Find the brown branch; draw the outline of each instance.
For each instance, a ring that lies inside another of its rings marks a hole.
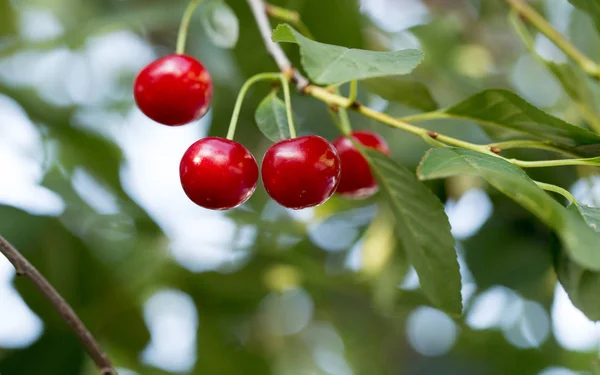
[[[299,91],[303,91],[309,84],[308,80],[296,70],[293,68],[291,63],[284,52],[279,45],[271,40],[271,34],[272,30],[266,11],[266,7],[263,0],[247,0],[257,24],[265,45],[270,55],[272,56],[282,73],[288,74],[295,83]]]
[[[30,279],[52,305],[74,332],[96,365],[99,370],[101,375],[117,375],[117,372],[92,335],[70,306],[55,289],[33,265],[15,248],[3,237],[0,234],[0,251],[9,261],[15,268],[18,275],[24,276]]]

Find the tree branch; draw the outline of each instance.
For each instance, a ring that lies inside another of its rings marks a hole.
[[[479,145],[435,132],[431,132],[427,129],[410,124],[409,121],[430,119],[447,118],[446,114],[439,112],[429,112],[398,119],[387,114],[376,111],[348,98],[333,93],[331,89],[312,84],[294,69],[281,47],[271,39],[271,29],[264,0],[247,0],[255,19],[266,47],[275,60],[281,71],[285,74],[292,77],[298,88],[302,92],[324,102],[331,108],[342,108],[349,109],[387,125],[397,128],[421,137],[427,142],[435,146],[448,145],[471,150],[499,158],[514,165],[521,167],[532,167],[574,165],[597,165],[596,159],[570,159],[534,162],[530,162],[513,159],[508,159],[498,154],[502,150],[494,145]],[[505,0],[511,4],[519,7],[521,11],[529,8],[523,8],[522,0]]]
[[[101,375],[117,375],[117,372],[92,335],[70,306],[60,295],[56,290],[32,264],[15,248],[3,237],[0,234],[0,251],[16,269],[17,275],[21,275],[30,279],[52,305],[74,332],[96,365],[99,370]]]
[[[263,0],[247,0],[257,24],[265,45],[269,53],[273,57],[281,72],[293,79],[299,91],[303,91],[309,84],[309,81],[294,68],[284,52],[279,45],[271,40],[271,35],[272,29],[266,13],[266,7]]]

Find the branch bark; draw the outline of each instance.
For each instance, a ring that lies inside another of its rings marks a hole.
[[[52,305],[74,332],[102,375],[119,375],[104,352],[102,351],[97,342],[71,307],[49,282],[44,277],[26,258],[3,237],[0,234],[0,251],[16,269],[17,275],[24,276],[30,279],[34,284]]]
[[[299,91],[303,91],[309,84],[309,82],[304,76],[294,69],[290,61],[280,46],[271,40],[271,34],[272,30],[266,11],[266,6],[263,0],[247,0],[255,19],[265,45],[269,53],[273,57],[281,72],[292,78]]]

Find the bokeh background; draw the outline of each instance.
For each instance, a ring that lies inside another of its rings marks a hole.
[[[210,212],[189,202],[179,184],[178,163],[188,145],[207,135],[224,136],[237,92],[249,75],[277,69],[264,49],[245,0],[226,0],[239,19],[218,12],[207,21],[200,8],[192,19],[187,52],[201,59],[214,77],[215,95],[211,112],[199,122],[178,128],[163,127],[144,117],[132,102],[132,83],[136,73],[152,59],[173,52],[184,0],[0,0],[0,232],[40,269],[72,305],[123,374],[275,374],[279,375],[478,374],[570,375],[598,371],[600,329],[573,306],[552,271],[553,234],[526,211],[474,178],[457,178],[428,184],[444,201],[457,243],[463,282],[464,316],[455,319],[432,307],[420,291],[418,278],[393,240],[393,224],[377,209],[377,197],[356,203],[334,198],[320,207],[295,212],[281,208],[269,200],[261,185],[248,203],[231,212]],[[422,48],[426,60],[411,76],[429,86],[437,103],[447,106],[485,88],[508,88],[554,115],[582,125],[578,111],[557,82],[525,49],[507,21],[507,5],[498,0],[290,0],[274,2],[298,11],[316,38],[327,43],[370,49]],[[0,257],[0,375],[64,375],[95,374],[94,367],[72,333],[27,279],[17,279],[10,263]],[[600,40],[588,16],[574,9],[566,0],[532,1],[552,24],[597,62],[600,58]],[[600,175],[570,167],[534,171],[535,179],[567,187],[581,202],[596,206],[600,200]],[[396,160],[414,168],[428,146],[416,137],[352,115],[353,127],[374,130],[386,137]],[[316,133],[332,139],[338,135],[322,103],[296,94],[293,99],[301,133]],[[270,88],[254,87],[246,101],[236,136],[260,159],[270,143],[259,134],[254,122],[254,109]],[[490,141],[475,124],[447,120],[423,125],[474,142]],[[398,116],[415,113],[415,109],[386,101],[361,89],[361,103]],[[546,58],[563,63],[566,58],[543,36],[535,38],[536,50]],[[541,158],[546,154],[530,151],[516,155]],[[296,47],[284,46],[297,63]]]

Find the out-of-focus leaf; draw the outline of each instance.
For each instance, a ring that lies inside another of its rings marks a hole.
[[[285,104],[277,95],[275,92],[271,92],[267,97],[265,97],[258,107],[255,114],[255,119],[259,129],[268,139],[274,142],[289,139],[290,135]]]
[[[581,219],[568,210],[540,188],[519,168],[502,159],[468,150],[452,148],[431,149],[423,159],[418,170],[419,177],[424,180],[449,177],[456,175],[473,175],[482,177],[491,185],[530,211],[546,224],[557,232],[567,250],[574,260],[580,264],[591,269],[600,270],[600,239]]]
[[[600,293],[600,272],[589,270],[571,261],[566,253],[561,252],[557,257],[555,261],[555,267],[560,281],[568,295],[572,303],[586,315],[590,319],[596,321],[600,320],[600,303],[598,296]],[[577,204],[572,204],[568,209],[580,217],[595,231],[599,243],[600,241],[600,209],[596,208],[588,207]]]
[[[18,351],[10,352],[0,362],[0,372],[4,375],[47,374],[81,374],[87,357],[80,343],[72,332],[67,329],[60,329],[56,327],[44,327],[45,331],[41,338],[29,347]]]
[[[145,347],[150,337],[141,313],[140,301],[129,293],[129,289],[117,280],[110,266],[101,262],[90,248],[78,238],[68,232],[57,218],[33,216],[12,208],[0,206],[0,230],[49,281],[73,308],[95,336],[100,340],[105,339],[132,358]],[[66,324],[54,310],[36,287],[27,278],[17,278],[15,282],[15,286],[29,307],[41,318],[48,329],[68,330]],[[27,233],[11,232],[10,228],[15,226],[26,228],[39,228],[34,237]]]
[[[551,60],[547,60],[540,55],[535,48],[535,42],[528,30],[525,24],[516,13],[510,17],[513,25],[530,52],[552,72],[559,81],[569,96],[578,101],[583,102],[587,102],[590,98],[591,94],[584,81],[582,74],[571,65],[563,63],[557,63]]]
[[[302,64],[310,78],[318,84],[334,84],[370,78],[408,74],[422,61],[423,55],[419,50],[410,49],[393,52],[381,52],[353,49],[316,42],[305,37],[288,25],[284,24],[278,26],[274,31],[272,37],[274,42],[297,43],[301,47]]]
[[[450,225],[444,211],[444,207],[438,199],[426,186],[419,182],[413,173],[380,152],[368,149],[362,149],[363,153],[367,158],[385,199],[396,220],[397,240],[402,245],[419,276],[422,290],[436,306],[454,315],[460,315],[462,311],[461,288],[461,280],[457,258],[454,248],[454,240],[450,232]]]
[[[202,24],[207,35],[215,45],[225,48],[232,48],[236,45],[239,35],[239,22],[237,16],[229,6],[222,0],[211,0],[202,10]]]
[[[16,35],[17,25],[17,18],[13,7],[10,1],[2,1],[0,4],[0,42],[3,37],[10,36],[8,37]],[[2,49],[0,47],[0,52]]]
[[[526,26],[517,13],[511,13],[511,21],[517,32],[531,54],[547,67],[557,79],[567,94],[579,104],[584,105],[593,110],[595,109],[595,105],[592,94],[585,81],[583,72],[567,63],[558,63],[546,59],[539,54],[535,47],[535,42],[528,30]]]
[[[600,34],[600,0],[569,0],[569,2],[575,6],[583,11],[587,12],[593,20],[598,31]]]
[[[575,126],[555,117],[549,115],[524,100],[512,92],[504,90],[485,90],[469,98],[464,101],[444,110],[444,113],[452,117],[473,121],[483,125],[498,128],[502,128],[543,140],[548,140],[555,144],[567,147],[592,146],[600,152],[600,136],[580,127]]]
[[[479,289],[484,290],[499,284],[517,291],[525,297],[539,299],[540,290],[546,290],[545,277],[552,266],[552,256],[548,250],[551,246],[552,240],[551,230],[542,223],[536,221],[532,215],[517,204],[507,200],[503,195],[494,195],[492,198],[494,203],[492,215],[479,231],[474,236],[462,241],[465,252],[465,257],[471,273]]]
[[[427,86],[421,82],[397,77],[387,77],[383,78],[373,78],[360,82],[365,85],[368,90],[380,96],[384,99],[404,104],[410,107],[426,111],[432,111],[437,109],[438,105],[432,96]]]

